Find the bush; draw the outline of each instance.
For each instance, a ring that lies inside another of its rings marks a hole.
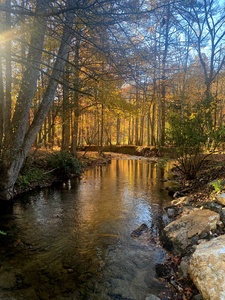
[[[25,188],[39,183],[44,180],[49,176],[45,174],[44,170],[39,169],[37,168],[33,168],[29,169],[25,168],[21,174],[19,174],[16,184],[19,188]]]
[[[225,183],[225,181],[221,179],[217,179],[219,180],[216,180],[212,182],[211,181],[211,185],[216,193],[220,192],[224,189]]]
[[[70,153],[66,151],[61,151],[63,152],[54,152],[48,155],[47,160],[48,164],[50,168],[54,169],[55,174],[56,174],[61,177],[69,177],[71,174],[78,175],[81,173],[82,167],[82,163],[75,157]]]
[[[204,111],[199,110],[195,112],[187,112],[182,115],[177,113],[171,113],[169,119],[169,124],[170,126],[167,132],[167,136],[169,143],[175,147],[176,151],[178,164],[177,166],[179,170],[184,174],[185,179],[195,179],[198,172],[200,171],[207,156],[211,155],[215,150],[221,142],[224,135],[224,127],[214,129],[207,125],[209,125],[206,117]]]

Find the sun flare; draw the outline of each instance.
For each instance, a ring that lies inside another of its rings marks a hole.
[[[3,44],[9,41],[14,39],[14,38],[18,37],[18,32],[19,31],[15,30],[15,28],[12,28],[12,29],[5,31],[0,34],[0,44]]]

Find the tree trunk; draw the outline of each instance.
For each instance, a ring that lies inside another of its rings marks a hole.
[[[170,26],[169,28],[170,20],[170,4],[168,4],[167,13],[167,15],[165,27],[165,38],[163,55],[162,62],[162,74],[161,93],[161,104],[159,108],[160,109],[161,123],[159,135],[159,145],[162,146],[165,144],[165,110],[166,90],[166,73],[167,73],[166,69],[167,59],[169,44],[169,34]]]
[[[29,116],[29,112],[37,83],[42,53],[46,20],[42,18],[41,21],[37,16],[34,22],[34,26],[35,30],[32,31],[30,50],[28,56],[28,64],[23,77],[21,88],[16,105],[12,125],[12,129],[6,140],[5,149],[2,159],[2,164],[1,168],[2,172],[2,179],[0,183],[0,199],[5,200],[10,200],[13,196],[13,191],[15,182],[32,145],[49,111],[52,101],[53,101],[59,78],[61,77],[64,67],[68,51],[68,47],[71,37],[71,29],[74,19],[74,13],[68,9],[60,47],[49,82],[41,103],[30,127],[27,132],[27,123]],[[37,0],[36,12],[44,12],[46,4],[46,1]]]
[[[12,98],[11,96],[12,92],[11,88],[12,78],[11,56],[11,40],[8,40],[5,45],[5,52],[6,70],[6,74],[5,91],[6,89],[5,96],[5,104],[4,109],[5,113],[4,118],[4,131],[7,135],[7,131],[10,130],[11,114]],[[10,31],[11,29],[11,15],[7,11],[6,16],[6,31]],[[6,0],[5,3],[6,7],[10,10],[11,6],[11,0]]]
[[[70,141],[70,130],[71,118],[71,114],[69,98],[69,92],[68,85],[69,77],[68,62],[65,67],[64,81],[63,88],[63,102],[62,121],[62,147],[61,145],[62,150],[67,151],[69,151]]]
[[[121,122],[120,117],[118,114],[117,118],[116,135],[117,135],[116,138],[116,144],[119,145],[120,145],[121,141],[120,142],[120,137],[121,133],[120,132],[120,128]]]
[[[77,151],[78,133],[79,117],[80,113],[79,108],[79,96],[80,80],[79,75],[80,77],[79,65],[80,45],[80,39],[77,35],[76,40],[75,51],[74,56],[75,54],[74,61],[74,77],[75,75],[74,82],[74,91],[73,95],[74,115],[73,130],[72,135],[72,153],[75,157],[77,155]]]
[[[2,60],[0,56],[0,149],[2,149],[3,137],[3,132],[4,116],[4,89],[2,67]]]

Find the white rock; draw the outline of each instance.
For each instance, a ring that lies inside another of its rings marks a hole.
[[[189,272],[192,279],[198,289],[201,293],[204,299],[211,300],[225,300],[225,235],[215,238],[210,241],[202,243],[196,247],[196,250],[192,256],[190,261],[190,265]]]

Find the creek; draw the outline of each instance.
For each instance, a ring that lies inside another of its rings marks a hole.
[[[6,236],[0,235],[0,299],[8,300],[19,299],[45,300],[49,299],[60,300],[71,299],[84,300],[145,300],[150,293],[159,296],[166,291],[166,286],[155,277],[155,264],[165,261],[166,253],[155,240],[167,220],[162,207],[170,200],[163,186],[165,167],[160,167],[155,163],[143,158],[132,157],[124,159],[112,159],[111,165],[97,166],[84,172],[81,180],[75,179],[67,181],[61,186],[44,189],[25,194],[15,201],[12,207],[0,215],[0,230],[7,232]],[[150,231],[136,238],[131,236],[132,231],[144,223],[148,226]]]

